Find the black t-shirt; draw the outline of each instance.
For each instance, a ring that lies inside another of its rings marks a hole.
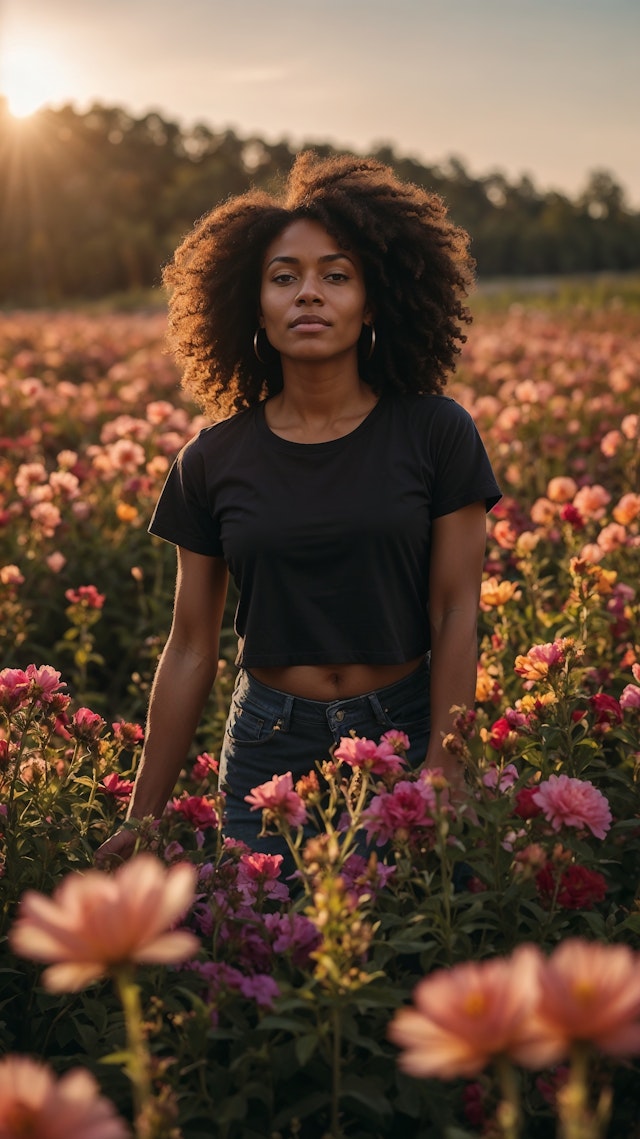
[[[224,558],[240,592],[234,625],[240,641],[237,662],[247,667],[354,663],[387,664],[408,661],[429,649],[428,592],[431,520],[483,499],[489,510],[501,497],[487,454],[469,413],[445,396],[384,396],[353,432],[329,442],[304,444],[283,440],[268,428],[262,403],[204,429],[184,447],[170,471],[149,528],[151,533],[194,552]]]

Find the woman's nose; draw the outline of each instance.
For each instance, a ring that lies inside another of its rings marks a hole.
[[[296,299],[296,304],[300,305],[314,303],[322,303],[322,296],[317,284],[314,280],[309,279],[301,282],[299,290]]]

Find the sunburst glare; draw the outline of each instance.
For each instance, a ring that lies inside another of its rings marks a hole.
[[[45,47],[34,43],[18,42],[0,44],[0,91],[5,95],[10,113],[16,118],[24,118],[34,113],[46,104],[63,99],[65,95],[65,69],[61,60],[50,53]]]

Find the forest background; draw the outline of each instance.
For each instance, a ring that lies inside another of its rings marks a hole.
[[[82,113],[69,104],[57,109],[45,107],[25,121],[17,121],[0,101],[0,305],[57,305],[73,299],[94,299],[118,293],[136,294],[159,285],[161,267],[195,220],[225,198],[254,186],[273,191],[286,174],[297,151],[286,139],[272,144],[257,136],[243,137],[228,129],[219,132],[202,122],[186,128],[154,111],[138,117],[120,107],[96,104]],[[470,175],[462,159],[450,158],[440,165],[424,165],[384,144],[373,155],[394,167],[400,177],[443,195],[454,220],[470,232],[480,280],[490,277],[625,272],[640,268],[640,213],[631,207],[615,177],[605,169],[594,169],[574,199],[557,190],[540,190],[527,175],[511,181],[498,170],[477,178]],[[322,156],[337,152],[328,144],[308,143]]]

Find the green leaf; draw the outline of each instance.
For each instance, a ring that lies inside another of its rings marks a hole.
[[[316,1051],[319,1042],[317,1033],[313,1033],[298,1037],[295,1042],[295,1054],[300,1067],[304,1067],[308,1062]]]

